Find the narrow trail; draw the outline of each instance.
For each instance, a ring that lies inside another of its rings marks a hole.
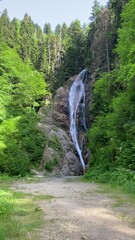
[[[44,228],[39,231],[38,239],[41,240],[135,240],[135,228],[130,224],[124,220],[122,220],[122,216],[124,216],[126,210],[127,214],[127,207],[120,211],[116,211],[113,206],[115,202],[114,198],[106,194],[100,193],[99,188],[96,184],[79,182],[75,181],[70,178],[43,178],[40,182],[36,183],[22,183],[18,182],[14,184],[12,188],[16,191],[21,191],[27,193],[47,195],[52,195],[55,197],[49,201],[37,201],[38,206],[42,209],[44,213],[44,217],[45,221]],[[130,209],[130,205],[128,214],[131,213],[131,215],[135,214],[135,209]]]

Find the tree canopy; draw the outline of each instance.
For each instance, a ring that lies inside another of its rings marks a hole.
[[[93,89],[92,101],[89,114],[90,116],[89,129],[87,134],[89,143],[87,147],[91,150],[90,169],[96,169],[102,173],[122,168],[131,171],[135,171],[135,165],[134,161],[135,151],[135,141],[134,137],[135,131],[135,85],[134,81],[135,69],[134,55],[135,49],[135,0],[109,0],[106,6],[102,6],[98,1],[94,1],[92,12],[89,24],[82,26],[78,19],[72,22],[69,27],[65,23],[56,25],[55,31],[51,30],[51,23],[45,23],[43,30],[38,25],[34,23],[29,15],[25,14],[23,20],[14,19],[10,21],[7,10],[4,10],[0,17],[0,83],[1,87],[0,92],[0,172],[7,172],[12,175],[23,174],[28,171],[31,164],[40,160],[44,146],[45,138],[41,135],[36,127],[38,116],[37,112],[40,107],[45,96],[50,92],[54,94],[58,87],[64,85],[69,77],[76,74],[86,67],[95,77]]]

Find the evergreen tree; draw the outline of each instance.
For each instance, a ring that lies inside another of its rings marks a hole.
[[[30,16],[27,15],[29,14],[25,14],[24,18],[21,22],[20,35],[21,36],[20,41],[20,55],[24,62],[25,61],[29,59],[31,59],[33,45],[34,39],[34,23],[32,21]]]
[[[68,28],[66,24],[67,23],[63,23],[62,27],[61,28],[61,32],[63,41],[64,40],[64,38],[65,40],[68,35]]]
[[[0,20],[0,36],[2,40],[3,41],[9,45],[11,44],[10,31],[10,21],[7,10],[5,9],[1,15]]]
[[[45,23],[43,30],[43,33],[48,34],[50,34],[52,32],[51,28],[51,24],[49,23]]]
[[[44,39],[42,31],[40,27],[40,26],[37,25],[39,24],[34,24],[34,36],[32,49],[31,56],[31,60],[34,65],[34,66],[37,70],[41,71],[41,57],[43,51],[44,53],[44,48],[41,46],[44,46]]]
[[[96,0],[94,3],[92,16],[88,34],[87,35],[87,39],[86,50],[87,54],[86,59],[86,64],[89,65],[89,68],[94,70],[95,68],[98,73],[109,71],[111,70],[113,58],[113,54],[112,50],[114,46],[114,34],[113,15],[112,15],[110,10],[107,6],[105,7],[101,6]]]
[[[10,33],[11,41],[10,46],[14,48],[19,49],[20,34],[20,21],[15,18],[11,21],[10,26]]]
[[[55,29],[55,34],[60,34],[61,30],[61,26],[62,25],[58,24]]]
[[[114,17],[116,30],[117,29],[120,27],[121,23],[121,14],[127,2],[128,4],[129,0],[110,0],[108,4],[109,4],[109,8],[112,10],[115,17]]]
[[[93,22],[95,25],[96,23],[97,22],[100,15],[102,9],[103,9],[102,5],[100,5],[100,3],[96,0],[94,0],[93,7],[92,6],[92,11],[90,19],[92,23]]]
[[[60,67],[57,72],[57,78],[61,80],[60,81],[59,84],[62,85],[69,77],[70,76],[78,73],[84,66],[84,50],[83,46],[84,42],[84,33],[79,20],[74,20],[76,21],[72,22],[68,30],[68,34],[66,34],[66,27],[65,30],[65,36],[62,40],[62,43],[64,48],[63,50],[62,63]]]
[[[94,119],[91,129],[89,130],[90,148],[92,152],[91,165],[95,168],[98,173],[97,179],[101,178],[100,174],[104,174],[110,172],[110,176],[114,170],[113,177],[118,177],[118,172],[122,174],[123,170],[130,181],[132,173],[135,169],[134,157],[135,151],[135,141],[134,136],[135,130],[134,126],[135,110],[135,84],[134,80],[135,72],[134,60],[135,38],[134,33],[135,17],[135,1],[131,0],[125,7],[124,11],[122,13],[122,22],[121,27],[118,32],[118,44],[116,49],[119,59],[119,66],[115,69],[111,73],[102,75],[96,82],[94,86],[93,102],[92,102],[90,115],[92,115]],[[123,184],[124,178],[120,182]]]
[[[118,37],[118,30],[117,32],[118,28],[122,27],[121,26],[121,17],[122,11],[123,11],[126,4],[127,2],[128,4],[129,0],[110,0],[108,4],[109,8],[112,13],[113,17],[114,16],[113,20],[114,18],[113,26],[114,24],[114,31],[113,36],[114,34],[113,38],[114,42],[114,47],[117,43]]]

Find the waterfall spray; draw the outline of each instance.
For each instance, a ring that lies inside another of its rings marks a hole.
[[[77,151],[84,171],[85,169],[85,164],[80,147],[78,141],[77,135],[77,131],[76,120],[78,108],[81,111],[82,117],[81,121],[84,129],[86,130],[87,129],[86,125],[85,116],[85,81],[87,70],[82,70],[84,71],[81,71],[73,83],[70,89],[69,95],[69,99],[70,117],[70,135],[71,133],[72,140]]]

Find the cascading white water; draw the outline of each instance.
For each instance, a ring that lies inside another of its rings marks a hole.
[[[70,89],[69,96],[69,100],[70,118],[70,135],[71,133],[72,140],[78,153],[83,169],[85,169],[85,164],[80,147],[78,142],[77,135],[77,128],[76,123],[77,111],[81,112],[82,116],[81,119],[81,123],[84,129],[86,130],[85,113],[85,79],[86,71],[88,70],[85,70],[81,71],[73,83]]]

